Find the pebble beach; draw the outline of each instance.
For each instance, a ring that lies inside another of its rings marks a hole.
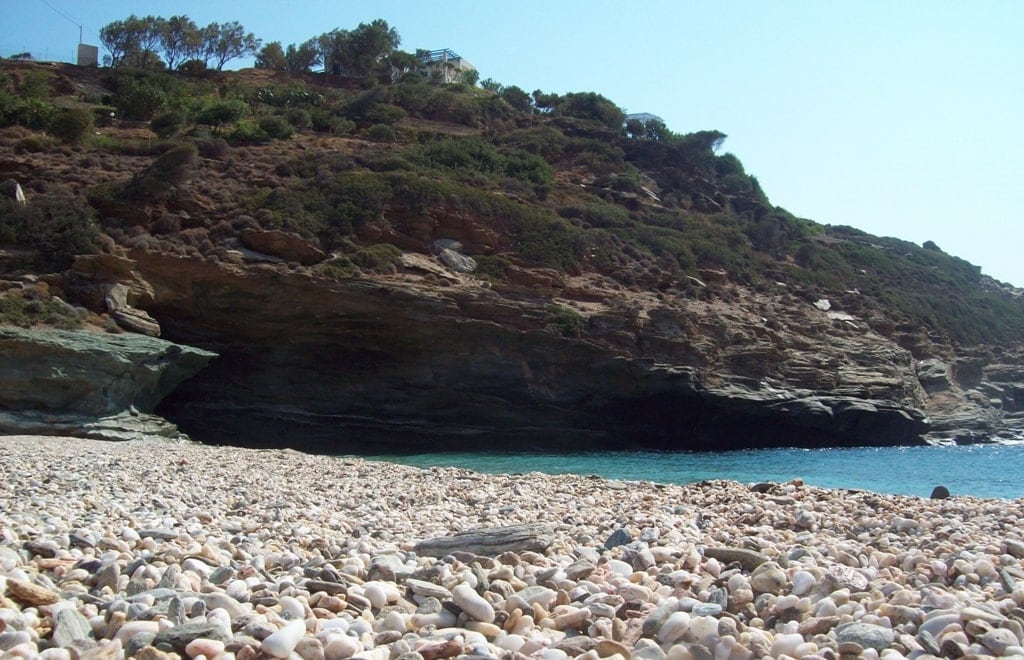
[[[618,660],[793,658],[897,658],[1024,657],[1024,499],[918,498],[808,487],[801,482],[749,484],[713,480],[684,486],[542,474],[486,475],[458,468],[416,468],[361,459],[161,441],[105,442],[65,438],[0,436],[0,657],[65,659],[170,658],[433,660],[452,657]]]

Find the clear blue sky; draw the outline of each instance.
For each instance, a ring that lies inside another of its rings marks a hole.
[[[184,13],[200,24],[237,20],[265,41],[300,42],[329,30],[383,17],[400,32],[403,50],[451,48],[475,64],[483,76],[530,91],[598,91],[629,111],[659,114],[676,133],[715,128],[729,135],[723,149],[737,155],[777,205],[822,223],[850,225],[872,233],[921,242],[931,239],[946,251],[978,264],[992,277],[1024,287],[1024,218],[1020,204],[1024,179],[1024,0],[881,0],[837,1],[732,0],[726,1],[476,0],[347,2],[336,0],[294,0],[290,2],[161,0],[0,0],[0,56],[27,50],[40,59],[71,59],[82,24],[85,43],[97,44],[100,27],[130,14],[168,16]]]

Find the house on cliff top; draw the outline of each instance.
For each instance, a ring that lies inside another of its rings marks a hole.
[[[442,78],[443,82],[450,83],[458,79],[459,74],[465,71],[475,71],[476,67],[466,59],[450,49],[445,49],[426,51],[425,50],[417,51],[417,56],[431,74],[435,73]]]

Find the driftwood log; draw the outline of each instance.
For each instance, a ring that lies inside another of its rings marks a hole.
[[[421,541],[415,545],[415,551],[420,555],[440,558],[454,552],[464,552],[484,556],[495,556],[505,552],[515,552],[530,551],[543,552],[554,540],[553,530],[543,523],[528,523],[524,524],[493,528],[480,528],[464,531],[451,536],[428,539]]]

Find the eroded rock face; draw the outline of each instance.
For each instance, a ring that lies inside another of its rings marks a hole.
[[[917,407],[921,394],[909,353],[876,337],[826,337],[798,347],[757,335],[761,331],[723,321],[720,334],[709,317],[694,321],[684,309],[653,309],[641,320],[631,311],[606,306],[586,318],[579,336],[567,335],[552,320],[548,296],[531,295],[528,287],[495,291],[479,284],[438,286],[412,280],[338,282],[314,278],[279,265],[239,267],[152,253],[132,255],[153,296],[138,303],[159,321],[167,337],[214,351],[222,357],[164,401],[159,410],[192,436],[209,441],[262,445],[286,444],[324,451],[358,449],[361,443],[405,449],[471,447],[505,440],[517,447],[713,449],[781,445],[830,446],[920,442],[927,425]],[[837,384],[828,392],[806,386],[821,378]],[[813,379],[807,372],[814,359],[826,364]]]
[[[83,330],[69,331],[48,329],[42,330],[0,327],[0,433],[42,433],[123,439],[149,433],[166,436],[178,434],[172,425],[151,413],[159,401],[183,381],[200,371],[216,355],[210,352],[138,334],[104,334]]]

